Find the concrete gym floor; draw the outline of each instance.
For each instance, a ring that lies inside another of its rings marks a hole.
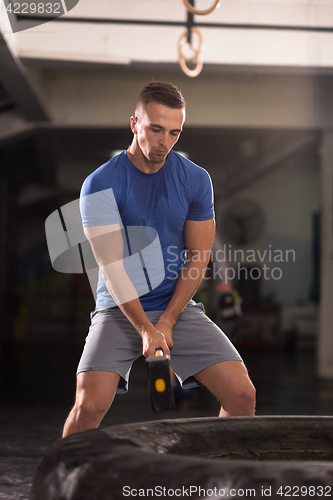
[[[319,382],[315,373],[315,354],[313,350],[290,352],[279,351],[257,352],[246,352],[242,353],[252,379],[257,389],[257,414],[293,415],[333,415],[333,384]],[[36,404],[32,405],[13,405],[0,408],[0,500],[28,500],[33,475],[42,456],[51,443],[60,437],[63,423],[70,407],[45,405]],[[218,412],[218,405],[214,398],[203,388],[192,390],[192,399],[184,399],[177,409],[171,412],[155,413],[151,411],[147,386],[145,360],[140,359],[133,368],[129,393],[117,396],[111,409],[101,425],[106,426],[122,423],[157,419],[186,418],[205,416],[216,416]]]

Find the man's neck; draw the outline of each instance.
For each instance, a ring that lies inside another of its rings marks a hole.
[[[158,163],[152,162],[148,160],[137,146],[132,144],[127,150],[127,155],[132,164],[137,168],[144,173],[148,174],[152,174],[157,172],[164,166],[166,159],[162,162]]]

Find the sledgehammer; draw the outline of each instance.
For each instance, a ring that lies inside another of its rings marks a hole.
[[[174,409],[175,405],[170,373],[169,361],[169,357],[163,354],[163,349],[156,349],[155,356],[146,358],[148,377],[148,384],[153,411],[161,411]]]

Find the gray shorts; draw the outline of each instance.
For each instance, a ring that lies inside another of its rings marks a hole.
[[[211,365],[228,360],[243,360],[226,335],[206,316],[203,305],[191,300],[180,316],[174,328],[173,345],[170,350],[171,354],[170,364],[183,388],[188,388],[200,385],[192,376]],[[101,371],[108,371],[118,373],[121,377],[118,387],[117,393],[127,392],[130,372],[133,363],[142,353],[142,339],[130,322],[119,309],[104,309],[91,312],[91,324],[82,355],[78,366],[77,373],[94,370]],[[152,324],[156,324],[163,311],[147,311],[147,315]]]

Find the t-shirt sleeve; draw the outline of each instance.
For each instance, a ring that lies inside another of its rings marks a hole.
[[[214,218],[215,215],[214,210],[214,201],[212,181],[207,171],[200,167],[192,179],[191,199],[190,208],[187,217],[188,220],[199,221],[208,220]]]
[[[80,209],[83,227],[100,226],[114,224],[119,224],[122,228],[122,224],[113,188],[102,189],[101,185],[103,184],[96,174],[92,173],[83,183],[80,196]]]

